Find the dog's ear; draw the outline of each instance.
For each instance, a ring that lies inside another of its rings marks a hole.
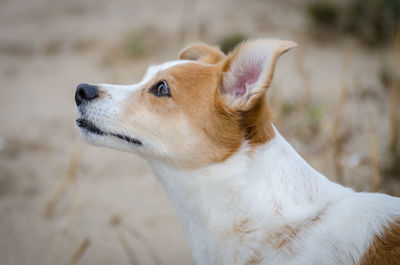
[[[199,43],[190,46],[182,50],[179,54],[179,59],[193,60],[200,61],[205,63],[214,64],[218,63],[226,57],[224,53],[218,48],[217,47],[213,47],[209,45],[201,43]]]
[[[240,45],[227,56],[223,70],[223,74],[221,86],[219,93],[221,98],[228,107],[233,110],[241,110],[245,111],[250,109],[264,94],[272,81],[275,65],[279,56],[292,48],[298,45],[294,42],[290,41],[272,40],[258,40],[246,42]]]

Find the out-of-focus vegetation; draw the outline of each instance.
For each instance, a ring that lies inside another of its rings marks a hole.
[[[147,38],[141,34],[131,34],[127,39],[125,44],[124,46],[124,50],[126,54],[133,57],[142,56],[145,54],[148,49],[149,44],[146,42]]]
[[[333,3],[326,1],[317,1],[311,3],[307,5],[306,10],[307,14],[311,20],[314,25],[319,26],[326,26],[331,27],[336,26],[339,15],[339,8]]]
[[[228,35],[221,39],[218,45],[225,54],[229,53],[232,50],[240,43],[246,40],[247,38],[247,36],[241,33],[235,33]]]
[[[124,39],[122,44],[123,52],[122,56],[128,56],[133,58],[146,56],[150,52],[157,48],[161,34],[158,30],[151,26],[147,26],[142,29],[138,31],[134,31],[126,35]]]
[[[323,30],[332,29],[345,34],[354,36],[359,39],[364,43],[373,46],[382,44],[390,40],[394,37],[397,28],[400,23],[400,0],[352,0],[345,4],[339,4],[335,1],[317,0],[306,5],[306,13],[310,20],[313,26]]]
[[[382,83],[385,88],[389,88],[390,92],[391,115],[390,130],[390,136],[389,151],[387,156],[387,160],[383,167],[383,171],[385,175],[399,179],[400,177],[400,155],[399,132],[399,124],[398,111],[399,99],[400,77],[400,23],[396,33],[395,46],[394,44],[393,68],[390,72],[388,69],[381,71],[380,75]]]
[[[393,178],[400,179],[400,156],[399,152],[395,152],[397,153],[392,153],[388,160],[383,166],[382,169],[383,175],[389,177]]]

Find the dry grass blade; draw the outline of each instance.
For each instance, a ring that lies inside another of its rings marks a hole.
[[[311,95],[310,74],[309,70],[305,68],[305,52],[304,48],[301,48],[297,50],[296,57],[296,62],[299,73],[303,81],[304,96],[303,101],[303,107],[305,107],[309,106]]]
[[[341,127],[343,112],[344,107],[347,100],[347,73],[351,56],[351,51],[347,50],[344,54],[342,66],[341,89],[339,101],[337,105],[336,116],[335,121],[333,127],[333,140],[334,160],[335,172],[337,179],[338,183],[344,184],[343,173],[343,167],[341,162],[342,154],[342,144]]]
[[[16,234],[16,232],[14,228],[12,228],[11,233],[12,231],[12,236],[14,240],[15,244],[15,248],[17,255],[18,259],[16,259],[20,262],[17,262],[21,265],[23,265],[27,264],[25,255],[21,244]]]
[[[72,242],[77,242],[77,238],[79,238],[79,233],[77,228],[78,224],[77,222],[77,218],[79,214],[79,210],[80,206],[79,201],[79,180],[75,178],[74,183],[73,192],[72,197],[69,202],[70,203],[69,208],[67,213],[70,220],[70,223],[68,231]]]
[[[161,265],[165,264],[163,262],[150,243],[150,242],[145,239],[134,227],[123,224],[119,215],[113,215],[110,219],[110,224],[118,229],[121,227],[121,226],[131,234],[131,236],[142,244],[149,254],[152,260],[155,265]],[[127,249],[130,254],[129,255],[127,254],[128,258],[133,255],[133,251],[131,251],[129,247],[121,233],[119,229],[117,232],[122,246]]]
[[[71,184],[75,181],[78,173],[81,150],[77,140],[76,139],[74,150],[70,160],[70,164],[67,172],[64,176],[60,184],[55,191],[52,197],[46,205],[43,215],[45,219],[51,219],[53,216],[55,208],[66,192]]]
[[[391,129],[390,148],[393,153],[397,151],[398,141],[398,119],[397,114],[399,90],[398,78],[398,74],[400,71],[400,25],[399,23],[396,35],[396,39],[394,49],[394,57],[393,74],[390,93],[391,99]]]
[[[127,257],[130,265],[134,265],[139,264],[135,256],[133,249],[130,247],[123,234],[117,226],[116,231],[117,237],[123,249],[123,250]]]
[[[69,265],[76,265],[82,257],[87,250],[90,244],[90,241],[87,237],[81,244],[80,246],[72,257],[70,262]]]
[[[125,228],[129,231],[132,236],[142,243],[142,244],[146,249],[150,255],[155,265],[162,265],[164,264],[160,257],[159,256],[150,243],[150,242],[145,239],[136,229],[131,226],[129,226],[129,227],[125,225]]]
[[[379,156],[377,142],[375,129],[373,124],[371,121],[370,126],[370,146],[371,154],[372,168],[371,185],[372,191],[376,192],[380,190],[381,188],[381,178],[379,166]]]

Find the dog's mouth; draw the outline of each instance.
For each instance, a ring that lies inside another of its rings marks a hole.
[[[115,133],[105,132],[100,129],[92,122],[86,119],[82,118],[78,118],[76,121],[77,126],[82,129],[86,130],[87,132],[102,136],[110,136],[118,138],[125,141],[139,146],[143,144],[140,140],[124,135],[117,133]]]
[[[103,136],[106,136],[107,134],[94,125],[91,121],[82,118],[78,118],[76,121],[77,126],[91,133]]]

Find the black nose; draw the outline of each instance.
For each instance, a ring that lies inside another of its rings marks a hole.
[[[98,97],[99,93],[97,86],[91,85],[84,83],[78,85],[76,90],[75,97],[75,101],[78,106],[83,102],[92,100]]]

